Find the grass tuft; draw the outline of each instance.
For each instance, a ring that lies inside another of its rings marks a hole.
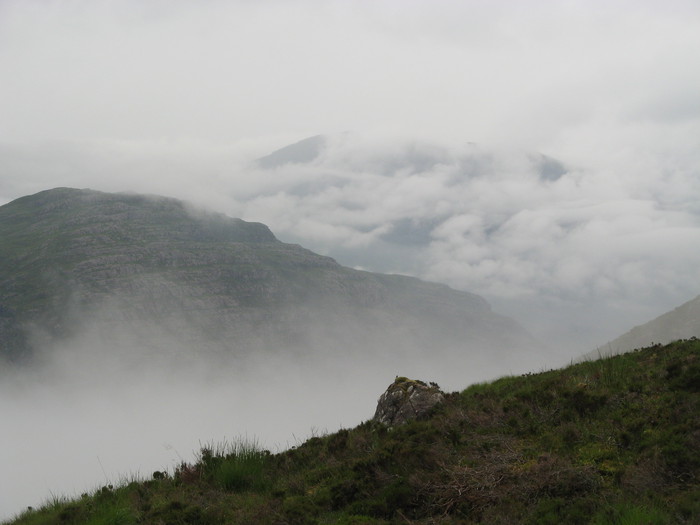
[[[270,485],[265,469],[267,463],[270,456],[270,452],[261,448],[256,439],[240,438],[233,441],[226,441],[201,447],[199,459],[205,479],[211,480],[225,490],[235,491],[254,490],[263,490]]]

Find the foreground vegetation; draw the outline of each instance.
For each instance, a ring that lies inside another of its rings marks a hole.
[[[155,472],[152,480],[131,482],[119,487],[105,487],[77,500],[56,500],[37,510],[28,510],[12,522],[17,525],[66,524],[211,524],[236,523],[275,524],[386,524],[391,523],[440,524],[667,524],[700,523],[700,341],[693,339],[594,361],[576,364],[562,370],[504,378],[488,384],[473,385],[460,393],[452,393],[428,418],[391,429],[370,421],[323,437],[313,437],[300,446],[274,456],[248,441],[205,447],[194,464],[182,464],[172,473]]]

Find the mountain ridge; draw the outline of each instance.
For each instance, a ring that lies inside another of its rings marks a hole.
[[[513,363],[523,358],[512,348],[535,348],[535,341],[514,320],[495,314],[483,297],[410,277],[366,272],[339,266],[333,259],[278,240],[266,226],[195,209],[178,200],[160,197],[59,188],[24,197],[0,207],[0,237],[6,240],[0,249],[0,283],[3,309],[0,313],[0,339],[6,356],[16,360],[41,342],[72,337],[86,323],[116,324],[135,333],[149,323],[176,340],[206,347],[212,341],[226,352],[239,352],[284,345],[302,353],[324,352],[323,348],[344,342],[364,348],[360,354],[426,355],[426,348],[442,356],[442,348],[430,342],[443,341],[447,354],[462,359],[496,348],[513,355]]]
[[[586,354],[584,358],[593,359],[601,355],[606,356],[627,352],[654,344],[666,344],[679,339],[689,339],[695,337],[700,337],[700,295],[647,322],[637,326],[599,348]]]

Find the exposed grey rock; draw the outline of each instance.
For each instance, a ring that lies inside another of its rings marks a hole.
[[[414,380],[403,377],[397,377],[384,393],[380,396],[373,420],[391,427],[403,424],[411,420],[423,417],[436,405],[444,400],[444,394],[436,383],[427,384],[419,380]]]

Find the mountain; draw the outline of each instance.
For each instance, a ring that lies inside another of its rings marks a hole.
[[[700,296],[699,296],[670,311],[642,325],[634,327],[628,332],[604,345],[596,351],[590,353],[587,357],[595,357],[599,354],[608,355],[626,352],[654,344],[666,344],[674,340],[700,337]]]
[[[279,242],[266,226],[193,208],[182,201],[163,197],[59,188],[24,197],[0,207],[0,352],[12,362],[29,361],[57,344],[97,346],[107,341],[138,360],[165,354],[173,358],[193,358],[206,353],[219,356],[280,355],[307,358],[334,358],[341,354],[372,363],[390,364],[394,372],[399,361],[405,364],[422,359],[446,371],[455,367],[483,367],[484,373],[502,373],[532,365],[537,344],[514,320],[495,314],[481,297],[405,276],[377,274],[349,269],[299,246]]]
[[[288,164],[303,164],[312,162],[319,156],[326,145],[327,139],[324,135],[316,135],[286,146],[274,151],[267,155],[258,159],[257,163],[261,168],[268,169],[276,168]]]
[[[560,370],[503,378],[491,383],[473,385],[460,393],[447,394],[422,416],[391,428],[375,419],[331,434],[313,437],[301,445],[274,455],[248,440],[205,445],[194,463],[181,462],[173,471],[155,471],[148,480],[131,479],[117,486],[108,485],[73,500],[58,498],[38,509],[25,511],[11,525],[114,523],[217,524],[221,523],[292,524],[511,524],[700,524],[700,341],[693,340],[578,364]],[[405,387],[407,395],[423,383],[398,377],[392,387]]]

